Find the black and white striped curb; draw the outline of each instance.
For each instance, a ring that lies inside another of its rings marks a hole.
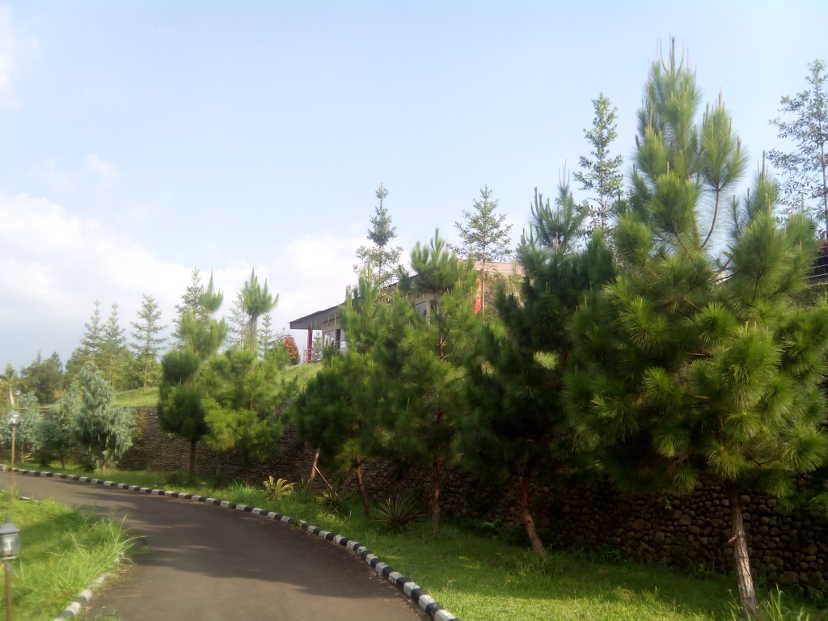
[[[139,486],[71,474],[36,471],[14,468],[12,471],[26,475],[57,478],[122,489],[148,494],[172,497],[210,504],[244,513],[249,513],[268,519],[291,525],[332,544],[344,547],[353,555],[367,564],[379,576],[391,583],[434,621],[460,621],[456,616],[443,608],[417,584],[411,579],[396,571],[392,567],[370,552],[368,548],[360,543],[333,532],[324,530],[303,520],[298,520],[289,516],[255,507],[224,500],[192,494]],[[7,466],[3,465],[2,470],[10,470]]]
[[[81,611],[84,605],[88,605],[93,595],[94,591],[110,577],[111,573],[104,573],[96,579],[85,589],[78,594],[72,601],[53,621],[60,621],[66,619],[74,619]]]

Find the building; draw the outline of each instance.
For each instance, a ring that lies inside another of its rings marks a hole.
[[[332,348],[336,351],[343,351],[346,347],[346,338],[342,323],[343,303],[317,311],[291,321],[289,325],[290,329],[307,331],[305,361],[311,361],[313,353],[313,338],[315,330],[322,332],[322,345],[326,348]],[[482,312],[493,294],[496,284],[504,281],[509,282],[514,286],[523,274],[522,268],[517,262],[475,262],[475,270],[478,274],[475,298],[475,312]],[[427,315],[430,307],[429,300],[425,297],[414,301],[415,306],[421,314]]]

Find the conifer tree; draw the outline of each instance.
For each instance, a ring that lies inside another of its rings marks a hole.
[[[277,343],[277,339],[274,333],[272,323],[272,316],[269,311],[262,316],[262,321],[261,325],[258,329],[257,336],[257,340],[260,358],[265,358],[267,354],[273,350]]]
[[[155,299],[145,293],[142,297],[142,304],[138,314],[139,321],[131,323],[134,330],[132,334],[133,339],[132,348],[138,367],[143,388],[158,383],[160,367],[158,360],[160,347],[167,340],[160,335],[164,328],[161,324],[161,312]]]
[[[478,472],[504,484],[516,481],[520,515],[533,549],[542,557],[547,553],[537,532],[531,508],[530,484],[571,463],[571,447],[562,398],[562,385],[572,344],[568,327],[570,317],[584,297],[611,279],[613,272],[612,259],[599,230],[584,249],[578,249],[585,212],[577,208],[567,186],[561,185],[555,208],[536,191],[530,232],[519,249],[519,260],[525,271],[520,297],[500,290],[495,303],[500,320],[491,321],[484,328],[482,342],[482,362],[469,368],[468,393],[472,411],[462,422],[461,444],[465,462]]]
[[[112,388],[93,363],[89,362],[83,366],[78,377],[77,386],[81,401],[76,423],[77,441],[86,452],[89,465],[99,468],[109,467],[129,449],[133,442],[135,420],[127,409],[114,406],[114,394]]]
[[[768,154],[769,160],[783,173],[782,200],[795,211],[804,206],[817,220],[821,219],[828,239],[828,90],[826,86],[825,65],[822,60],[815,60],[809,64],[808,88],[794,96],[782,96],[780,111],[787,117],[774,119],[772,123],[778,128],[778,138],[795,143],[792,151],[773,149]],[[816,199],[815,205],[805,202]]]
[[[254,353],[258,353],[258,318],[271,312],[278,302],[278,294],[274,295],[269,292],[267,281],[260,283],[253,269],[249,278],[245,283],[241,291],[242,308],[246,316],[246,322],[242,347]]]
[[[104,329],[99,300],[95,300],[93,312],[89,320],[84,325],[84,333],[79,347],[74,350],[66,366],[67,385],[71,383],[77,376],[85,363],[90,361],[98,364],[103,349]]]
[[[472,210],[462,212],[463,220],[455,222],[455,227],[460,237],[460,244],[451,248],[462,258],[484,263],[508,260],[512,255],[510,231],[513,225],[506,223],[506,214],[496,214],[498,202],[493,196],[493,190],[485,185],[480,191],[480,196],[474,200]]]
[[[97,358],[96,363],[106,380],[116,389],[123,389],[126,385],[126,375],[130,360],[130,354],[126,346],[124,330],[120,326],[118,304],[113,304],[109,315],[103,329],[103,336],[100,353]]]
[[[592,107],[595,113],[590,130],[584,130],[584,136],[592,148],[588,157],[581,156],[578,163],[581,170],[574,173],[575,180],[581,184],[581,189],[592,194],[589,213],[591,229],[607,231],[613,216],[613,207],[620,200],[624,187],[624,176],[620,173],[623,159],[620,155],[610,156],[610,147],[618,135],[616,115],[616,109],[604,94],[600,93],[597,99],[592,99]]]
[[[227,337],[227,325],[225,321],[214,319],[213,315],[219,310],[223,301],[223,294],[215,288],[213,277],[211,273],[207,288],[202,289],[197,299],[191,306],[183,307],[183,311],[179,318],[177,333],[180,347],[191,351],[202,360],[206,359],[217,351],[224,343]]]
[[[224,451],[237,450],[246,458],[271,454],[281,436],[283,425],[282,413],[287,397],[292,395],[290,386],[286,386],[280,375],[282,361],[272,356],[260,361],[253,350],[230,348],[221,354],[211,357],[199,370],[194,384],[201,397],[201,406],[204,410],[204,419],[209,430],[205,439],[214,449]]]
[[[52,403],[62,387],[64,378],[60,358],[55,351],[50,357],[43,360],[39,352],[34,361],[27,367],[22,370],[21,377],[24,384],[28,390],[34,392],[39,402],[45,404]]]
[[[435,534],[440,526],[441,493],[445,469],[456,457],[456,433],[461,419],[466,413],[465,369],[474,350],[482,318],[474,312],[473,299],[475,275],[470,263],[461,261],[449,249],[436,232],[428,246],[417,244],[410,255],[414,275],[400,280],[400,292],[392,296],[389,311],[391,320],[386,322],[374,356],[381,365],[388,393],[385,424],[393,441],[389,448],[396,454],[430,469],[430,505],[432,530]]]
[[[348,291],[343,317],[344,326],[349,336],[349,348],[341,354],[327,357],[323,368],[308,384],[292,408],[292,417],[296,424],[300,437],[319,449],[319,454],[343,469],[354,472],[365,513],[370,515],[370,502],[364,479],[364,469],[367,462],[379,454],[381,426],[378,416],[386,387],[378,379],[371,356],[377,337],[385,322],[385,304],[381,301],[380,292],[370,274],[365,273],[360,277],[356,292]]]
[[[728,270],[725,274],[704,245],[713,222],[700,226],[705,191],[727,195],[738,179],[743,158],[720,99],[713,117],[709,110],[699,127],[694,123],[700,99],[693,74],[671,53],[666,61],[655,63],[648,80],[639,133],[637,165],[630,211],[617,222],[614,245],[619,258],[618,277],[574,316],[574,362],[566,380],[569,418],[578,446],[599,456],[609,476],[619,484],[688,493],[705,480],[718,481],[729,492],[732,544],[740,597],[746,613],[753,615],[757,610],[739,490],[755,488],[777,495],[788,495],[798,474],[820,466],[828,450],[825,433],[820,429],[826,407],[821,389],[828,338],[828,310],[823,303],[805,308],[798,300],[815,252],[812,232],[806,219],[796,216],[780,227],[774,216],[774,186],[763,171],[749,200],[735,205],[736,220],[726,251]]]
[[[384,200],[390,193],[381,183],[374,193],[379,202],[370,221],[371,227],[368,232],[367,237],[371,244],[362,246],[357,250],[357,257],[361,263],[355,267],[355,271],[363,273],[366,269],[381,289],[392,282],[398,269],[400,256],[402,251],[401,247],[389,245],[396,236],[396,231],[391,222],[391,218],[384,204]]]

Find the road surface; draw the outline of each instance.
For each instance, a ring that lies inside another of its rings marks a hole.
[[[49,497],[66,504],[84,507],[120,520],[125,516],[130,533],[145,538],[146,550],[134,557],[134,567],[95,596],[85,618],[100,619],[115,616],[122,621],[191,621],[247,619],[289,621],[415,621],[424,619],[398,591],[343,549],[283,524],[205,504],[50,478],[37,478],[15,474],[18,493],[37,499]],[[12,475],[0,472],[0,485],[7,487]]]

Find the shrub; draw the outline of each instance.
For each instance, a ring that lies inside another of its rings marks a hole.
[[[423,514],[421,506],[417,499],[411,496],[396,496],[387,498],[378,505],[376,511],[374,518],[375,523],[383,530],[390,532],[401,532],[420,519]]]
[[[266,494],[269,499],[276,501],[280,500],[289,496],[293,493],[296,484],[283,478],[274,479],[272,476],[269,476],[263,483]]]

